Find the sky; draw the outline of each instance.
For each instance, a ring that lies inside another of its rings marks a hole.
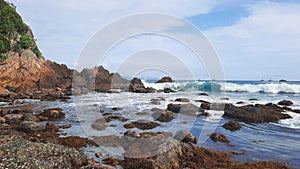
[[[137,76],[150,79],[156,79],[167,74],[177,79],[212,79],[213,69],[205,57],[215,58],[214,54],[210,55],[206,50],[213,48],[219,59],[225,78],[229,80],[277,80],[281,79],[294,80],[300,80],[300,0],[294,0],[192,0],[121,0],[111,0],[107,1],[101,0],[43,0],[8,0],[14,4],[26,23],[31,26],[39,47],[45,58],[68,65],[70,68],[81,69],[83,54],[87,49],[96,51],[90,53],[93,57],[86,66],[91,67],[102,64],[111,71],[117,71],[125,77]],[[171,16],[178,19],[178,21],[159,18],[141,19],[137,22],[127,22],[118,27],[114,27],[104,38],[99,36],[93,48],[89,48],[92,40],[104,29],[125,18],[142,13],[152,13]],[[113,39],[117,39],[121,32],[132,32],[137,31],[137,27],[141,27],[144,22],[148,24],[161,25],[154,30],[163,34],[149,34],[150,26],[144,28],[146,33],[127,37],[113,45],[103,58],[97,55],[97,51]],[[180,39],[173,38],[174,36],[188,39],[189,43],[199,41],[197,34],[190,25],[194,26],[201,32],[202,46],[203,53],[197,53]],[[216,63],[216,67],[220,65]]]

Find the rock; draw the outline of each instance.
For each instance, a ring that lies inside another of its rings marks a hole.
[[[108,125],[106,123],[108,122],[103,118],[99,118],[101,119],[97,119],[91,126],[93,129],[100,130],[105,130]]]
[[[171,93],[176,92],[170,88],[166,88],[162,91],[164,91],[164,93]]]
[[[151,116],[156,120],[162,122],[169,122],[173,120],[174,118],[173,112],[172,111],[157,109],[152,109],[153,113],[154,112]]]
[[[98,146],[94,141],[87,138],[83,138],[78,136],[69,136],[67,137],[60,137],[58,141],[60,145],[61,144],[67,146],[67,147],[79,149],[83,147],[92,146]]]
[[[136,115],[140,115],[140,116],[144,115],[148,115],[148,113],[146,112],[137,112]]]
[[[143,93],[147,93],[147,90],[141,80],[137,78],[133,78],[130,83],[129,90],[130,92]]]
[[[292,106],[293,104],[294,103],[288,100],[283,100],[279,102],[278,101],[278,105],[287,106]]]
[[[116,169],[116,168],[105,164],[95,163],[94,164],[90,164],[82,167],[79,169]]]
[[[129,119],[123,117],[117,116],[110,116],[103,118],[107,121],[105,122],[108,122],[116,120],[123,122],[125,122],[129,120]]]
[[[300,114],[300,110],[296,109],[298,110],[294,109],[293,108],[292,112]]]
[[[196,116],[196,114],[200,111],[199,107],[196,106],[190,103],[182,105],[180,104],[169,104],[167,110],[172,111],[174,113],[181,113],[187,115]]]
[[[282,79],[278,81],[281,83],[287,83],[289,81]]]
[[[169,77],[163,77],[158,81],[155,83],[171,83],[174,81]]]
[[[123,109],[119,107],[113,107],[112,110],[115,111],[121,111]]]
[[[210,96],[208,94],[204,93],[200,93],[197,95],[202,96]]]
[[[250,101],[255,101],[259,100],[255,98],[251,98],[251,99],[248,100]]]
[[[45,129],[45,131],[52,132],[59,132],[60,131],[59,127],[58,127],[53,123],[47,123]]]
[[[185,98],[178,98],[174,100],[177,102],[189,102],[189,99]]]
[[[230,143],[230,139],[229,141],[226,136],[222,134],[218,133],[213,133],[210,135],[210,139],[214,141],[215,142],[219,142],[223,143],[228,144]]]
[[[158,124],[158,123],[147,120],[140,120],[127,124],[125,124],[124,127],[128,129],[129,128],[137,128],[142,130],[146,130],[156,128],[158,126],[160,126],[160,124]]]
[[[75,149],[66,147],[66,146],[49,143],[45,143],[31,142],[23,138],[19,138],[14,141],[11,141],[7,143],[0,144],[0,151],[1,155],[0,164],[1,168],[78,168],[82,166],[86,163],[86,156],[82,152]]]
[[[212,103],[204,101],[201,105],[200,108],[206,110],[215,110],[220,111],[224,110],[225,106],[225,104],[223,103]]]
[[[182,106],[181,104],[171,104],[173,103],[169,104],[168,103],[167,110],[171,111],[175,113],[179,113]]]
[[[237,120],[247,123],[260,123],[277,122],[282,119],[286,119],[293,118],[287,114],[283,114],[284,109],[280,108],[279,106],[269,105],[270,104],[264,105],[260,105],[258,104],[254,105],[250,105],[238,107],[235,106],[230,104],[226,104],[223,117],[236,119]]]
[[[34,115],[35,114],[29,113],[24,113],[22,119],[25,121],[30,121],[39,122],[39,118]]]
[[[231,100],[228,98],[220,98],[220,100]]]
[[[6,122],[6,119],[2,117],[0,117],[0,122],[1,124]]]
[[[6,114],[5,116],[4,114],[4,119],[5,117],[6,121],[11,122],[16,122],[20,121],[23,116],[23,114]]]
[[[152,99],[150,100],[151,102],[149,103],[156,105],[160,105],[161,104],[160,99]]]
[[[233,131],[231,132],[237,131],[241,129],[242,125],[237,122],[234,121],[230,121],[228,122],[223,125],[223,129],[224,128],[227,130]]]
[[[125,132],[124,135],[125,136],[131,137],[134,138],[140,138],[141,137],[139,133],[138,133],[133,130],[129,130]]]
[[[57,126],[61,129],[67,129],[72,127],[72,125],[70,124],[66,124],[64,125]]]
[[[48,120],[53,121],[59,120],[65,117],[65,113],[63,113],[61,109],[57,108],[52,108],[54,109],[48,109],[43,111],[42,113],[38,114],[38,116],[42,117],[46,117]]]
[[[191,131],[185,130],[180,130],[179,132],[178,130],[173,138],[179,141],[188,143],[192,143],[197,144],[197,139],[189,132]]]
[[[238,101],[238,102],[235,103],[237,104],[242,104],[246,103],[242,101]]]
[[[25,121],[21,123],[20,122],[19,130],[22,131],[30,133],[28,132],[34,132],[43,131],[45,130],[45,126],[42,124],[37,122],[31,121]]]
[[[101,152],[97,152],[99,153],[95,153],[95,155],[98,159],[99,158],[103,156],[103,153]]]

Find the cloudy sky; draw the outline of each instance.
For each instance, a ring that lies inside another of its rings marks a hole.
[[[25,22],[31,26],[40,49],[46,58],[57,62],[66,64],[72,68],[80,68],[80,58],[90,40],[99,32],[112,23],[135,14],[148,13],[154,13],[167,14],[178,18],[197,27],[212,45],[217,53],[227,79],[272,80],[282,79],[295,80],[300,80],[300,0],[270,0],[266,1],[258,0],[168,0],[161,1],[155,0],[74,0],[8,0],[14,3]],[[196,57],[192,50],[178,40],[158,34],[142,34],[125,38],[110,49],[103,60],[97,59],[90,61],[90,64],[102,64],[110,70],[119,72],[125,76],[138,76],[152,78],[168,74],[179,79],[183,79],[191,74],[198,79],[209,78],[206,61]],[[190,41],[197,40],[193,33],[180,22],[170,22],[167,30],[165,26],[162,30],[164,34],[177,32],[180,37],[190,37]],[[119,32],[126,31],[131,32],[137,25],[129,22],[127,25],[123,25],[112,31],[104,39],[108,37],[114,38]],[[147,23],[168,22],[158,19],[153,19]],[[97,49],[104,45],[102,40],[97,41]],[[164,66],[156,69],[157,62]],[[151,53],[155,55],[152,60]],[[145,61],[149,64],[141,64]],[[142,69],[141,65],[147,66]],[[143,23],[142,19],[139,24]]]

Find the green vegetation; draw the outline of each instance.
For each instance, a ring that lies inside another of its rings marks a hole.
[[[5,60],[9,57],[5,54],[0,54],[0,62],[6,61]]]
[[[3,60],[4,53],[5,53],[12,49],[17,52],[21,49],[29,49],[35,53],[38,58],[40,58],[42,54],[41,53],[38,48],[33,37],[28,35],[29,29],[29,28],[23,21],[20,15],[17,13],[16,8],[13,4],[9,3],[4,0],[0,0],[0,51],[1,57],[0,59]]]

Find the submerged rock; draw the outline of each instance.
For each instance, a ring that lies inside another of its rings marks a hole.
[[[215,142],[219,142],[223,143],[228,144],[230,143],[230,139],[229,141],[226,136],[223,134],[217,133],[213,133],[210,135],[210,139],[214,141]]]

